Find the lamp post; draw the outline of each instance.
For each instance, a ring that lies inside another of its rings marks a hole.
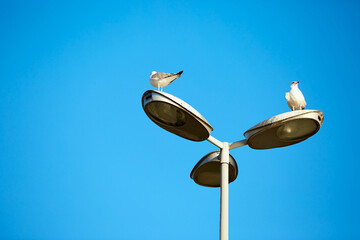
[[[207,140],[219,148],[221,151],[215,151],[206,155],[196,164],[191,173],[190,176],[197,184],[208,187],[220,187],[220,240],[228,240],[229,198],[229,183],[234,181],[237,177],[238,169],[235,159],[230,155],[229,151],[233,149],[247,145],[254,149],[268,149],[289,146],[305,140],[315,134],[320,128],[323,122],[323,112],[316,110],[303,110],[293,111],[277,115],[261,122],[251,128],[244,133],[245,139],[230,143],[226,142],[222,142],[210,135],[213,129],[206,119],[192,107],[182,100],[170,94],[153,90],[147,90],[142,97],[142,105],[144,110],[147,115],[155,124],[168,131],[186,139],[194,141],[202,141]]]

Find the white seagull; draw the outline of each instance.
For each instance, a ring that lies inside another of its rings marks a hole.
[[[298,87],[299,82],[292,82],[290,91],[285,94],[285,96],[288,105],[292,111],[297,110],[301,110],[305,109],[306,103],[305,99],[302,93]]]
[[[177,73],[168,73],[152,71],[151,75],[150,76],[149,81],[152,86],[162,90],[163,88],[167,86],[171,83],[176,79],[180,77],[183,72],[184,71],[181,71]]]

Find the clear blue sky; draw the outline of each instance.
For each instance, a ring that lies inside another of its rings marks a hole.
[[[324,124],[316,135],[304,142],[289,147],[269,150],[253,150],[248,146],[231,151],[239,166],[238,179],[230,185],[230,239],[360,239],[360,153],[359,149],[360,13],[360,3],[355,1],[68,1],[2,1],[0,7],[0,239],[119,239],[124,240],[147,239],[218,239],[219,223],[219,189],[197,186],[188,175],[200,158],[216,148],[208,142],[191,142],[163,130],[148,119],[141,106],[141,95],[151,87],[148,81],[151,70],[173,72],[184,70],[183,76],[164,90],[181,98],[198,110],[214,126],[213,137],[230,142],[243,139],[243,133],[258,122],[289,110],[284,97],[292,81],[298,81],[308,103],[307,108],[324,111]]]

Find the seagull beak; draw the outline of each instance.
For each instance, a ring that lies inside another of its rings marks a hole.
[[[299,84],[301,82],[297,81],[296,83]]]

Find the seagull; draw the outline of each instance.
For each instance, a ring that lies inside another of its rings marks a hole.
[[[162,91],[163,88],[167,86],[171,83],[176,79],[180,77],[183,72],[184,71],[181,71],[177,73],[168,73],[152,71],[151,75],[150,76],[149,81],[152,86],[156,87]]]
[[[290,91],[285,94],[285,96],[288,105],[292,111],[297,110],[301,110],[305,109],[306,103],[305,99],[302,93],[298,87],[299,82],[292,82]]]

